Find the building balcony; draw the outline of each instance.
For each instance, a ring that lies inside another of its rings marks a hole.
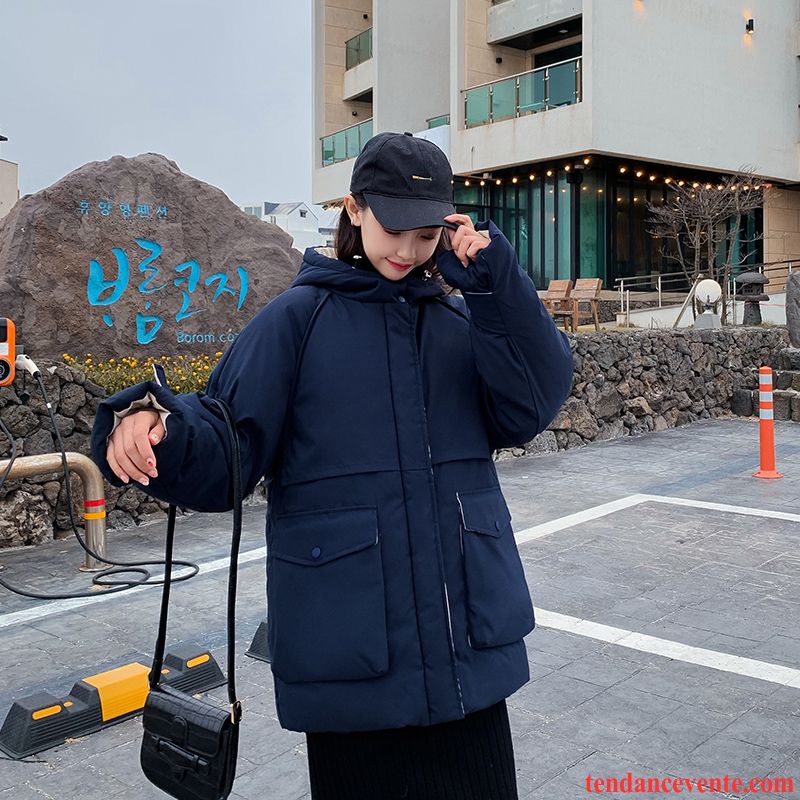
[[[543,43],[559,32],[561,28],[565,28],[567,34],[572,35],[580,31],[583,6],[582,0],[494,0],[487,15],[487,44],[501,44],[525,50]]]
[[[524,73],[472,87],[463,91],[465,114],[465,127],[469,128],[574,104],[581,102],[582,79],[581,74],[582,58],[576,58]]]
[[[372,27],[349,40],[345,43],[346,49],[346,64],[343,85],[343,100],[348,101],[354,100],[361,101],[372,94],[375,81],[375,69],[372,50]]]
[[[357,157],[366,143],[373,135],[373,118],[364,121],[321,138],[321,146],[322,166],[326,167],[341,161]]]
[[[349,70],[372,58],[372,38],[373,29],[369,28],[361,33],[345,42],[346,56],[346,62],[345,69]]]
[[[450,114],[445,114],[427,119],[427,128],[430,129],[451,124],[450,123]]]

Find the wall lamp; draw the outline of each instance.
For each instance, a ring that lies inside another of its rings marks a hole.
[[[745,28],[746,32],[747,33],[752,35],[754,31],[754,20],[755,19],[751,18],[747,20]]]

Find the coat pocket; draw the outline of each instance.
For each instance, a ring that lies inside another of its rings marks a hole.
[[[461,512],[461,548],[463,556],[467,604],[468,642],[472,648],[494,647],[512,643],[522,638],[535,627],[533,605],[511,524],[511,516],[500,487],[456,493]]]
[[[272,521],[268,545],[268,632],[272,670],[284,682],[361,679],[379,676],[388,672],[388,644],[384,582],[376,506],[360,506],[293,513],[275,517]]]

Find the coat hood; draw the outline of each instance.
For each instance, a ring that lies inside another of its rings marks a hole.
[[[397,281],[392,281],[373,269],[362,269],[337,259],[335,255],[335,249],[330,247],[310,247],[305,250],[303,261],[297,274],[290,286],[309,285],[324,287],[339,295],[366,302],[387,302],[396,301],[400,295],[410,302],[415,302],[423,298],[444,295],[444,289],[432,278],[426,279],[411,275]]]

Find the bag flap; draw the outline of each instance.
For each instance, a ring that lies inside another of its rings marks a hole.
[[[187,750],[210,759],[217,755],[220,743],[221,732],[227,724],[231,724],[230,710],[226,707],[220,707],[181,692],[167,685],[161,685],[155,690],[151,690],[148,694],[143,712],[142,724],[146,732],[158,738],[166,739]]]
[[[460,508],[463,526],[467,530],[489,535],[499,537],[510,523],[512,518],[500,486],[490,488],[456,493]]]
[[[272,535],[268,553],[279,559],[309,566],[319,566],[338,558],[376,544],[378,540],[377,509],[374,505],[326,509],[280,515],[274,518],[270,527]]]

